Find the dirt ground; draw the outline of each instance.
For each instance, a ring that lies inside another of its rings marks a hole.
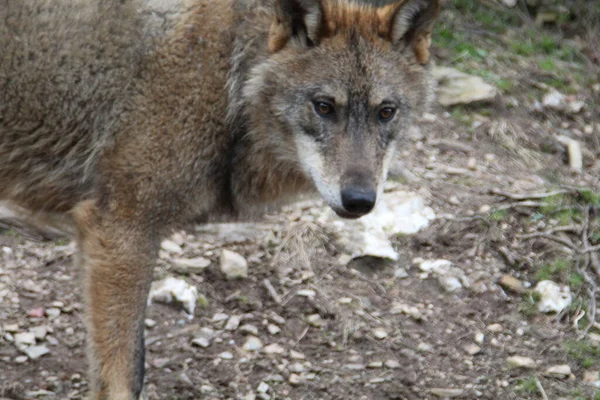
[[[600,399],[600,325],[596,321],[597,284],[600,279],[598,256],[600,241],[600,70],[597,32],[577,28],[577,18],[538,26],[533,11],[463,0],[454,2],[442,13],[434,50],[435,62],[481,76],[500,90],[492,102],[445,108],[437,106],[420,120],[416,129],[400,144],[390,180],[423,196],[438,218],[418,234],[394,237],[393,244],[401,256],[398,262],[364,259],[347,264],[330,228],[319,223],[306,205],[294,207],[256,224],[199,227],[186,232],[176,232],[172,239],[183,252],[162,250],[155,277],[182,276],[202,293],[192,320],[178,307],[153,302],[147,310],[146,392],[150,399],[364,399],[375,400],[452,398],[481,399]],[[86,394],[85,336],[79,273],[73,266],[74,245],[62,237],[53,241],[31,241],[10,228],[0,228],[0,399],[80,399]],[[434,277],[426,277],[418,266],[418,259],[447,259],[463,271],[470,284],[454,292],[445,291]],[[538,297],[529,289],[547,278],[571,289],[572,305],[558,314],[538,312]],[[235,250],[249,260],[250,276],[228,281],[218,267],[221,249]],[[35,360],[27,357],[14,345],[15,335],[32,329],[49,352]],[[552,88],[566,95],[566,101],[583,101],[583,108],[576,112],[545,107],[542,99]],[[211,265],[198,274],[181,274],[174,271],[174,258],[209,258]],[[567,138],[578,141],[583,150],[583,173],[570,170]],[[530,357],[530,365],[511,367],[510,356]],[[248,339],[259,338],[259,351],[247,350]],[[547,368],[567,365],[571,371],[552,374]],[[266,289],[271,285],[279,298]]]

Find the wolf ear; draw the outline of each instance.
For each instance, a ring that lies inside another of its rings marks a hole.
[[[320,0],[275,0],[275,7],[276,16],[271,26],[269,36],[269,47],[270,51],[275,52],[284,47],[290,40],[294,40],[297,44],[303,47],[308,48],[318,44],[319,36],[323,23],[323,14]]]
[[[431,34],[433,30],[435,20],[439,12],[440,6],[440,0],[400,0],[399,2],[383,7],[378,10],[378,14],[380,23],[380,35],[395,44],[399,44],[405,47],[410,46],[414,50],[417,60],[421,64],[426,64],[429,59],[429,49],[431,42]]]

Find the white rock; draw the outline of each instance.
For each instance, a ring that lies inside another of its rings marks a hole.
[[[221,252],[220,259],[220,266],[221,270],[225,275],[228,279],[232,279],[245,278],[248,276],[248,265],[246,260],[243,256],[238,253],[225,249]]]
[[[32,332],[37,340],[42,340],[46,337],[47,333],[48,330],[46,326],[36,326],[38,327],[34,327],[30,328],[30,332]]]
[[[303,289],[305,290],[299,290],[297,293],[298,296],[306,297],[310,298],[314,298],[316,296],[316,292],[313,290],[307,289]]]
[[[487,83],[480,77],[469,75],[449,67],[436,67],[432,69],[432,73],[438,83],[437,92],[437,99],[438,103],[445,107],[460,104],[468,104],[476,102],[482,102],[494,100],[498,92],[495,87]]]
[[[487,330],[490,332],[495,333],[499,333],[503,332],[504,329],[502,325],[497,323],[495,323],[487,326]]]
[[[468,344],[464,346],[465,353],[466,352],[470,355],[475,355],[481,352],[481,348],[475,344]]]
[[[502,4],[503,4],[508,7],[512,8],[513,7],[517,4],[517,0],[502,0]]]
[[[15,357],[14,362],[18,364],[20,364],[25,363],[28,359],[28,357],[24,355],[19,356]]]
[[[238,316],[231,316],[228,320],[224,328],[225,330],[232,331],[236,331],[240,324],[240,317]]]
[[[176,302],[181,304],[183,308],[189,315],[193,316],[198,295],[198,291],[196,287],[187,283],[186,281],[180,278],[168,277],[160,281],[153,282],[152,284],[148,301],[150,302],[154,301],[166,303]]]
[[[280,328],[276,325],[272,324],[268,324],[267,329],[271,335],[276,335],[280,333],[281,332],[281,328]]]
[[[324,326],[325,323],[319,314],[312,314],[307,317],[307,321],[311,326],[319,328],[323,326]]]
[[[230,360],[234,358],[233,354],[230,352],[223,352],[219,354],[219,356],[220,358],[226,360]]]
[[[177,258],[173,260],[173,270],[179,273],[186,274],[192,273],[196,274],[200,273],[211,264],[211,261],[203,257],[189,258]]]
[[[424,276],[431,274],[435,275],[439,283],[446,291],[453,292],[465,286],[470,286],[470,283],[464,272],[459,268],[453,265],[452,261],[441,259],[435,260],[419,260],[419,268],[424,272]]]
[[[194,338],[191,343],[192,345],[204,348],[206,348],[210,346],[210,340],[202,337],[196,337],[198,338]]]
[[[285,349],[277,343],[274,343],[264,347],[263,352],[266,354],[283,354],[285,353]]]
[[[36,341],[35,334],[32,332],[21,332],[23,333],[18,333],[14,335],[14,342],[17,348],[21,350],[28,346],[35,345]]]
[[[464,389],[444,388],[434,388],[430,389],[430,391],[435,396],[443,398],[447,398],[462,397],[464,393]]]
[[[301,384],[303,380],[302,379],[300,376],[294,373],[292,373],[288,378],[288,382],[292,385],[297,385]]]
[[[424,199],[419,194],[402,191],[384,192],[373,212],[359,219],[353,221],[340,219],[330,209],[324,212],[322,223],[333,228],[338,231],[338,242],[350,256],[348,260],[366,256],[398,260],[399,255],[394,249],[389,239],[390,235],[405,234],[413,234],[425,227],[436,217],[431,207],[426,207]]]
[[[543,96],[542,101],[542,105],[545,107],[561,111],[566,108],[566,96],[554,89],[552,89]]]
[[[451,265],[452,267],[452,262],[448,260],[440,259],[435,260],[423,260],[419,265],[420,270],[424,272],[438,274],[445,274],[449,272]]]
[[[384,366],[387,368],[391,369],[395,369],[400,368],[401,365],[398,361],[391,359],[384,361]]]
[[[305,355],[302,353],[294,350],[290,350],[290,356],[292,359],[299,360],[303,360],[305,359]]]
[[[382,368],[383,366],[383,362],[381,361],[374,361],[368,364],[367,363],[367,368],[371,369],[375,369]]]
[[[38,346],[32,346],[27,348],[23,350],[26,355],[31,359],[33,360],[37,359],[42,356],[49,353],[49,349],[45,346],[42,345]]]
[[[566,378],[570,377],[572,373],[571,370],[570,366],[565,364],[566,365],[558,365],[552,366],[546,369],[545,374],[545,375],[556,378]]]
[[[537,305],[539,311],[545,313],[553,312],[557,313],[560,312],[571,304],[572,298],[569,287],[567,286],[561,286],[550,280],[539,281],[534,290],[535,293],[539,294],[539,298]]]
[[[263,345],[262,341],[258,338],[254,336],[249,336],[243,346],[243,349],[247,351],[258,351],[262,349]]]
[[[534,360],[528,357],[518,356],[512,356],[507,358],[507,365],[511,368],[519,368],[532,369],[536,368],[536,364]]]
[[[388,335],[388,334],[384,329],[380,328],[377,328],[373,330],[373,335],[376,339],[381,340],[387,337]]]
[[[256,390],[259,393],[267,393],[270,388],[270,386],[266,383],[261,381]]]
[[[251,335],[257,336],[259,331],[258,332],[258,328],[254,325],[250,324],[244,324],[238,329],[241,331],[245,333],[247,333]]]
[[[167,239],[164,239],[161,244],[161,248],[166,251],[173,254],[181,254],[183,253],[183,249],[178,244],[171,240]]]

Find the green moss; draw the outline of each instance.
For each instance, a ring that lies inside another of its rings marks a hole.
[[[526,379],[518,379],[517,384],[515,390],[523,394],[537,394],[539,390],[537,385],[536,378],[532,376]]]
[[[588,340],[582,340],[578,341],[570,340],[565,343],[565,347],[569,355],[583,368],[597,367],[600,362],[600,348]]]

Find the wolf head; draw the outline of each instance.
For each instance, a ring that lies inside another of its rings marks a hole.
[[[405,0],[382,7],[339,0],[275,0],[275,17],[271,25],[268,40],[269,56],[253,69],[244,90],[244,97],[255,104],[263,128],[270,130],[278,142],[280,157],[297,164],[333,210],[342,217],[357,218],[371,211],[381,194],[395,147],[410,125],[412,115],[425,109],[432,93],[426,67],[433,24],[439,9],[439,0]]]

